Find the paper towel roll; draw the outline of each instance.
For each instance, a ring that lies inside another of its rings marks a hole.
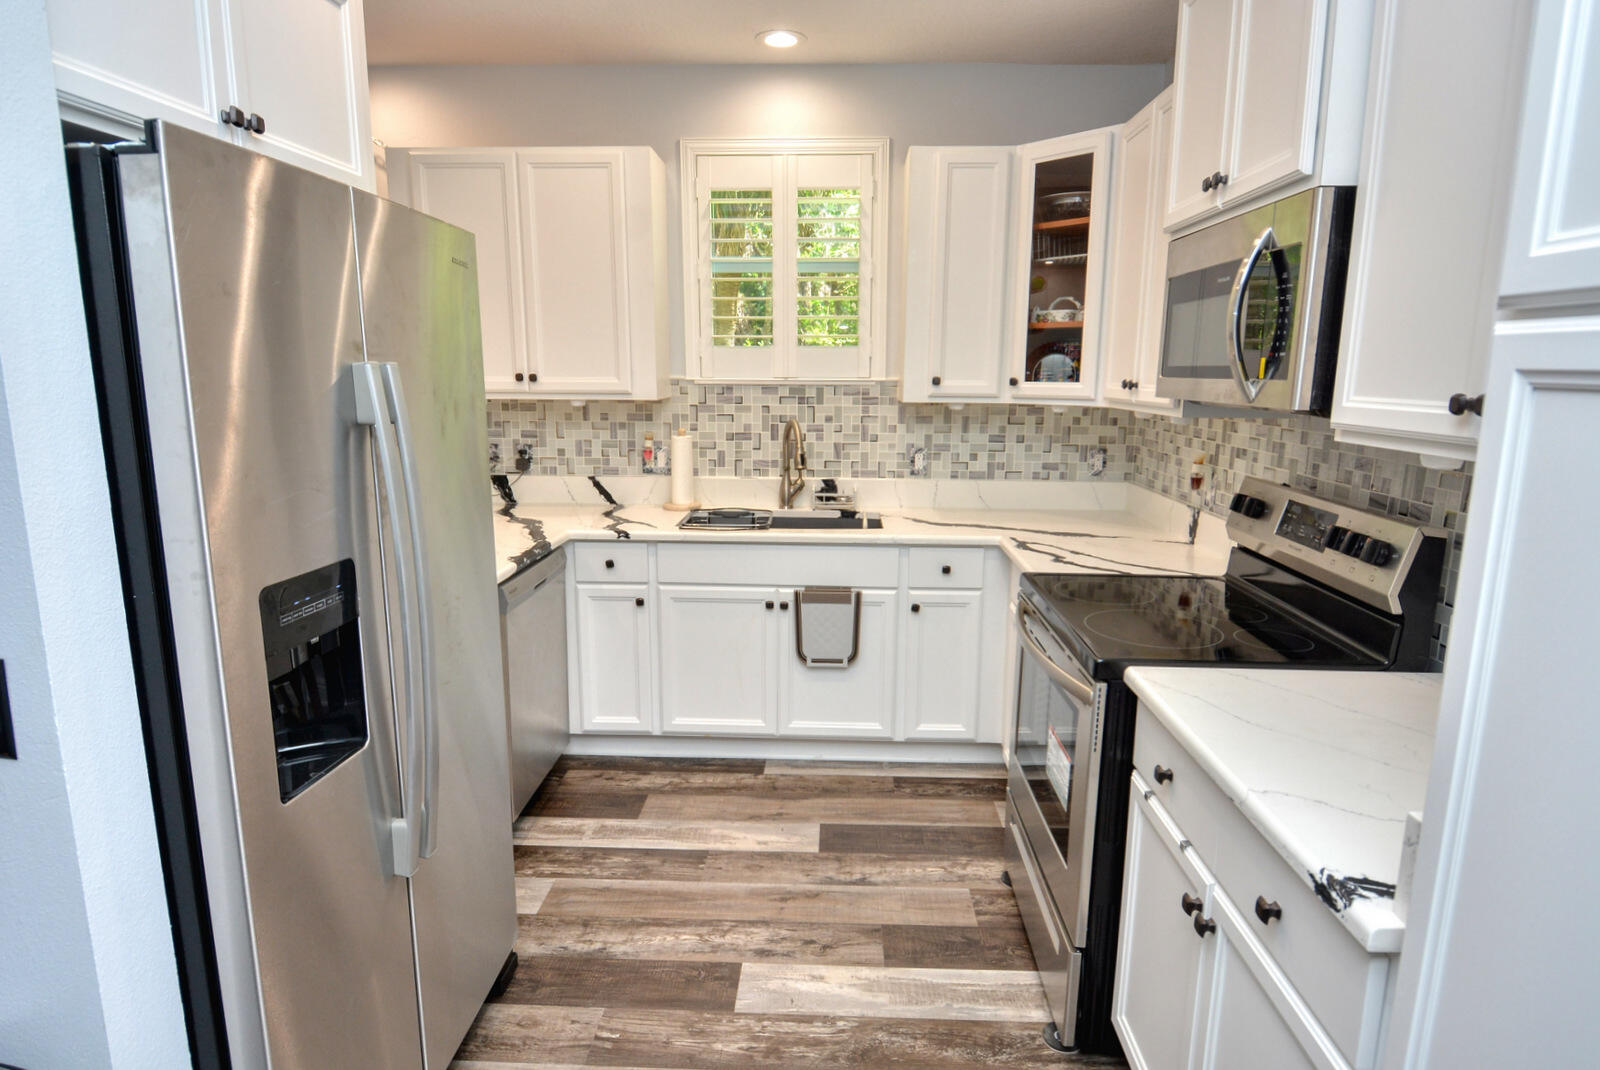
[[[694,461],[691,435],[681,429],[671,439],[670,457],[671,473],[670,491],[671,503],[678,506],[688,506],[694,503]]]

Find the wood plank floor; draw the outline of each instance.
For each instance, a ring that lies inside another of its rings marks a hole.
[[[1061,1055],[1046,1049],[1039,1034],[1048,1015],[1013,895],[1005,885],[1000,813],[1005,784],[1000,766],[565,757],[515,826],[520,969],[502,998],[486,1005],[456,1056],[455,1070],[580,1067],[734,1070],[792,1067],[1051,1068],[1123,1066],[1121,1061]]]

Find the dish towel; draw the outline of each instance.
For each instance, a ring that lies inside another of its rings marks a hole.
[[[795,591],[797,654],[802,662],[813,668],[845,668],[854,661],[859,651],[860,593],[854,589],[839,587],[809,587]]]

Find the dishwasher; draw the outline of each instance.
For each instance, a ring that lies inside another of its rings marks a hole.
[[[501,631],[511,775],[511,815],[516,819],[565,749],[570,738],[566,631],[565,550],[559,550],[500,585]]]

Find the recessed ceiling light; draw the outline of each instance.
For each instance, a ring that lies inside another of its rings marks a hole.
[[[804,35],[792,30],[775,29],[761,32],[756,38],[770,47],[781,49],[787,49],[795,46],[804,40]]]

